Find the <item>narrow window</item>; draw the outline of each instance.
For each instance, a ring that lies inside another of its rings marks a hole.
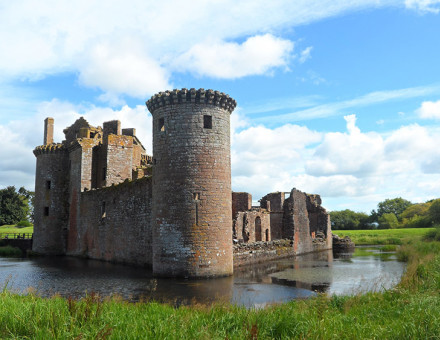
[[[159,131],[165,131],[164,120],[164,118],[159,118],[159,123],[158,128],[159,126]]]
[[[106,180],[106,167],[103,167],[102,174],[102,180]]]
[[[204,115],[204,128],[208,129],[212,129],[212,116],[208,115]]]
[[[51,181],[49,180],[47,181],[46,182],[46,189],[49,190],[51,189]]]
[[[198,225],[199,225],[199,207],[200,193],[193,193],[193,198],[195,202],[195,224]]]
[[[106,216],[106,205],[104,200],[101,204],[101,217],[103,220]]]
[[[49,216],[49,207],[44,207],[44,216]]]

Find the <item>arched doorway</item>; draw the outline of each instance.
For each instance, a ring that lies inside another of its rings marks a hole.
[[[262,236],[261,223],[261,219],[258,215],[255,220],[255,240],[258,241],[262,241]]]

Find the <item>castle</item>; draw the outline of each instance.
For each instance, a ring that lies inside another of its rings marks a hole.
[[[154,275],[176,277],[210,277],[231,275],[235,266],[276,258],[332,248],[329,214],[321,206],[320,197],[293,189],[287,199],[284,192],[270,193],[262,198],[259,207],[252,207],[252,196],[247,193],[231,192],[230,130],[230,115],[236,105],[235,100],[223,93],[211,90],[182,89],[157,93],[146,104],[153,117],[153,156],[148,156],[134,128],[122,129],[119,121],[104,122],[102,127],[92,127],[83,117],[64,130],[65,140],[61,143],[53,143],[54,119],[46,118],[44,128],[44,145],[36,147],[34,151],[37,161],[36,168],[33,251],[48,255],[72,255],[152,267]]]

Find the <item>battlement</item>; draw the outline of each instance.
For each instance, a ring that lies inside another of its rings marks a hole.
[[[173,105],[185,103],[202,103],[220,107],[226,110],[230,113],[236,108],[236,101],[228,95],[224,93],[210,89],[206,90],[202,88],[197,90],[193,88],[189,90],[184,88],[180,90],[175,89],[171,91],[160,92],[152,96],[146,103],[148,110],[153,114],[156,109],[168,105]]]
[[[64,144],[60,143],[54,143],[50,144],[38,146],[33,150],[34,155],[37,156],[42,154],[57,153],[67,152],[67,149]]]

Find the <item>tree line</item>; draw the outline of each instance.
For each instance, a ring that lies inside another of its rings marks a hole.
[[[373,210],[368,214],[361,212],[357,212],[347,209],[339,211],[334,211],[330,212],[332,229],[337,230],[372,229],[418,228],[426,228],[440,225],[440,199],[431,200],[424,203],[413,203],[405,199],[399,197],[392,199],[386,199],[378,204],[377,210]]]

